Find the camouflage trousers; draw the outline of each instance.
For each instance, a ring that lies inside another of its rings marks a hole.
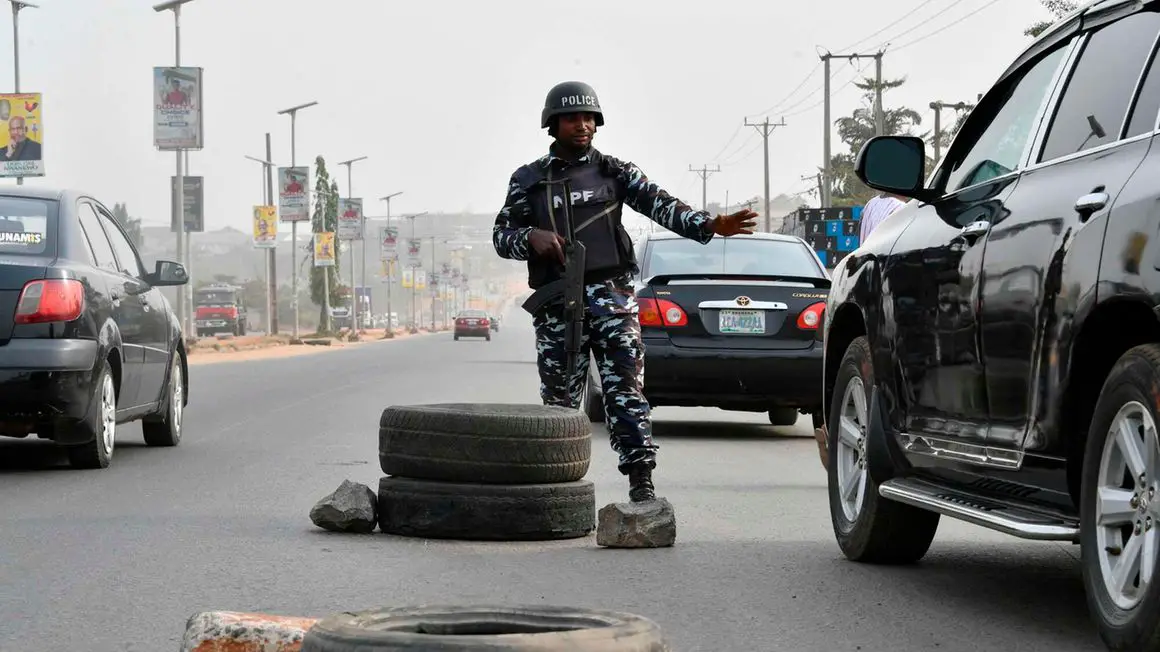
[[[652,439],[650,408],[643,394],[644,350],[637,313],[600,311],[601,315],[585,312],[578,369],[572,378],[566,379],[567,355],[564,346],[564,324],[561,306],[553,305],[538,312],[533,319],[536,335],[537,365],[541,381],[540,394],[544,404],[579,409],[589,370],[589,354],[594,356],[602,389],[606,423],[610,436],[611,447],[619,456],[618,469],[626,475],[630,466],[643,462],[655,469],[657,448]]]

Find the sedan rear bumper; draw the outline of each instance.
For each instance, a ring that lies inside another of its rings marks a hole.
[[[89,413],[94,394],[93,387],[99,350],[99,343],[92,340],[14,339],[0,347],[0,435],[22,436],[33,430],[43,432],[43,426],[67,425],[83,420]],[[54,428],[54,439],[63,443],[84,443],[61,440],[78,430],[71,428]]]
[[[736,410],[765,411],[775,407],[791,407],[813,412],[822,408],[823,348],[820,343],[813,343],[807,348],[793,350],[699,349],[676,347],[664,339],[645,339],[645,377],[644,392],[651,405],[711,407]]]

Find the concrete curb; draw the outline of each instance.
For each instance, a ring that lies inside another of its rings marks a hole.
[[[253,613],[220,611],[197,613],[188,620],[181,650],[185,652],[300,652],[303,637],[318,619],[303,617],[292,617]]]

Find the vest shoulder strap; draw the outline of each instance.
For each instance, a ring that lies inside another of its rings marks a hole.
[[[517,169],[513,175],[516,181],[520,186],[522,190],[526,192],[544,180],[544,172],[538,161],[524,165]]]

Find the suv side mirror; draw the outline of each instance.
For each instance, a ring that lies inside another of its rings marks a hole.
[[[924,187],[925,177],[925,144],[921,138],[910,136],[878,136],[867,141],[861,149],[856,159],[855,174],[864,184],[874,189],[922,200],[928,193]]]
[[[146,279],[149,284],[156,287],[165,286],[179,286],[187,284],[189,280],[187,272],[183,264],[172,261],[162,260],[158,260],[155,265],[155,271]]]

